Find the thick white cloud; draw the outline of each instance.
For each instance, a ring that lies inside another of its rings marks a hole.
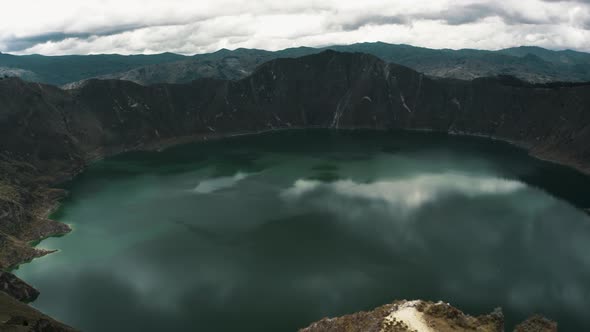
[[[536,45],[554,49],[569,48],[590,51],[590,3],[586,1],[525,0],[513,1],[469,0],[367,0],[363,1],[341,0],[254,1],[238,0],[193,1],[189,0],[88,0],[84,1],[64,0],[45,1],[31,0],[18,0],[2,4],[3,15],[0,21],[0,51],[16,53],[66,54],[109,53],[154,53],[167,51],[188,54],[208,52],[223,48],[253,47],[273,50],[297,46],[320,46],[371,41],[403,43],[436,48],[471,48],[496,49],[520,45]]]

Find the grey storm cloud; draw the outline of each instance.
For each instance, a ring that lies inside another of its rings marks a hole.
[[[478,3],[461,6],[454,6],[453,8],[432,12],[425,12],[416,14],[396,15],[389,16],[383,15],[372,15],[360,16],[356,18],[351,22],[342,24],[341,28],[345,30],[355,30],[368,25],[387,25],[391,24],[404,25],[409,25],[416,21],[425,20],[433,20],[442,21],[449,25],[460,25],[473,23],[489,17],[498,17],[506,23],[510,25],[527,24],[551,24],[560,20],[556,17],[551,17],[547,19],[535,19],[527,16],[520,12],[507,10],[507,9],[489,4],[483,4]],[[558,1],[556,0],[544,0],[547,1]]]
[[[489,4],[473,4],[455,8],[439,13],[438,16],[425,17],[425,18],[436,19],[437,17],[452,25],[458,25],[472,23],[488,17],[497,17],[501,19],[506,23],[511,25],[520,24],[544,24],[551,23],[551,21],[545,20],[538,20],[530,18],[520,12],[507,10],[507,9]]]
[[[22,54],[154,53],[167,51],[188,54],[208,52],[221,48],[233,48],[244,47],[274,49],[298,46],[319,46],[381,40],[386,42],[411,44],[429,47],[462,48],[466,47],[492,49],[522,45],[534,45],[552,48],[570,48],[590,51],[590,0],[521,0],[517,2],[485,0],[370,0],[363,2],[348,0],[308,0],[288,1],[262,0],[258,1],[238,0],[197,1],[181,0],[127,0],[123,2],[112,0],[89,0],[82,3],[74,0],[55,0],[34,12],[29,11],[36,0],[21,0],[14,4],[4,5],[3,11],[9,13],[0,23],[0,51]],[[432,39],[431,35],[446,36],[446,39]]]
[[[412,20],[411,16],[403,15],[394,16],[378,15],[368,15],[356,18],[350,22],[344,23],[339,26],[343,29],[347,31],[356,30],[364,26],[371,25],[386,25],[395,24],[399,25],[406,24],[410,24]]]
[[[4,47],[3,51],[8,52],[16,52],[27,49],[35,45],[44,43],[50,41],[61,41],[68,38],[88,38],[92,35],[89,33],[81,33],[69,34],[61,32],[50,32],[52,33],[47,33],[19,38],[15,37],[6,38],[3,42],[4,43]]]
[[[28,49],[29,48],[38,44],[43,44],[49,42],[59,42],[64,40],[73,38],[76,39],[87,39],[95,37],[115,35],[125,32],[147,27],[148,26],[134,25],[113,27],[106,29],[99,29],[95,31],[75,33],[59,32],[50,32],[24,37],[16,38],[18,37],[10,37],[4,40],[5,47],[5,51],[10,52],[16,52]]]

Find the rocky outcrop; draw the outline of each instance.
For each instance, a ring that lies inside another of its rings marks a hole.
[[[500,309],[496,309],[493,313],[475,317],[465,314],[458,309],[446,303],[441,302],[435,303],[427,301],[415,300],[417,301],[398,301],[391,304],[385,305],[368,312],[360,312],[336,318],[325,318],[299,331],[301,332],[428,332],[504,332],[504,318]],[[516,327],[515,332],[550,332],[557,331],[557,324],[539,316],[535,316]]]
[[[520,324],[516,326],[514,332],[558,332],[558,327],[557,323],[538,315],[535,315]]]
[[[78,174],[91,160],[129,150],[158,148],[185,141],[221,137],[234,134],[293,128],[357,128],[431,130],[455,134],[477,135],[514,142],[528,149],[533,155],[565,164],[590,173],[590,84],[529,84],[509,77],[485,78],[466,81],[444,79],[434,80],[403,66],[388,64],[370,54],[327,52],[295,59],[278,59],[263,64],[251,75],[239,81],[203,79],[187,84],[163,84],[143,86],[128,81],[92,80],[77,89],[63,90],[53,86],[25,82],[13,78],[0,80],[0,270],[47,253],[30,248],[29,242],[70,231],[68,226],[46,219],[64,193],[50,186]]]
[[[0,272],[0,290],[20,301],[27,302],[32,302],[38,297],[39,293],[36,289],[31,286],[18,278],[11,273],[7,272]]]
[[[64,196],[64,191],[49,188],[50,184],[57,180],[51,172],[45,175],[23,157],[14,156],[6,151],[0,154],[0,267],[7,268],[46,254],[52,251],[31,248],[28,242],[38,240],[48,236],[64,234],[69,231],[69,226],[47,219],[47,215],[55,206],[58,200]]]
[[[23,69],[17,68],[4,67],[0,66],[0,77],[18,77],[24,80],[29,81],[40,81],[41,79],[37,74],[32,71]]]

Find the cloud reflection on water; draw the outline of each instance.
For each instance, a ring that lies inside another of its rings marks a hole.
[[[300,179],[282,193],[283,197],[290,200],[297,200],[308,194],[320,191],[326,191],[346,198],[378,201],[386,203],[390,208],[400,213],[406,214],[426,204],[434,201],[441,196],[457,194],[472,197],[483,195],[508,194],[527,187],[522,183],[517,181],[484,176],[472,176],[454,173],[443,173],[439,174],[425,174],[403,179],[389,179],[366,183],[362,183],[351,180],[340,180],[329,183],[324,183],[320,181]]]
[[[241,172],[237,172],[236,174],[232,176],[220,177],[204,180],[199,183],[193,190],[193,192],[201,194],[208,194],[220,190],[232,187],[240,181],[248,177],[250,174],[245,173]]]

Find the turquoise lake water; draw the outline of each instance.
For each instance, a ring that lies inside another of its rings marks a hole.
[[[421,133],[316,130],[279,132],[184,145],[159,152],[129,153],[95,163],[88,170],[64,186],[72,193],[53,217],[72,226],[73,232],[64,237],[47,239],[38,246],[60,251],[22,266],[15,272],[42,292],[32,306],[83,331],[293,331],[319,319],[372,308],[399,299],[444,300],[470,314],[486,313],[501,305],[510,325],[538,312],[557,321],[563,331],[590,330],[590,217],[581,209],[590,207],[590,178],[569,169],[528,157],[524,152],[506,144],[480,139]]]

